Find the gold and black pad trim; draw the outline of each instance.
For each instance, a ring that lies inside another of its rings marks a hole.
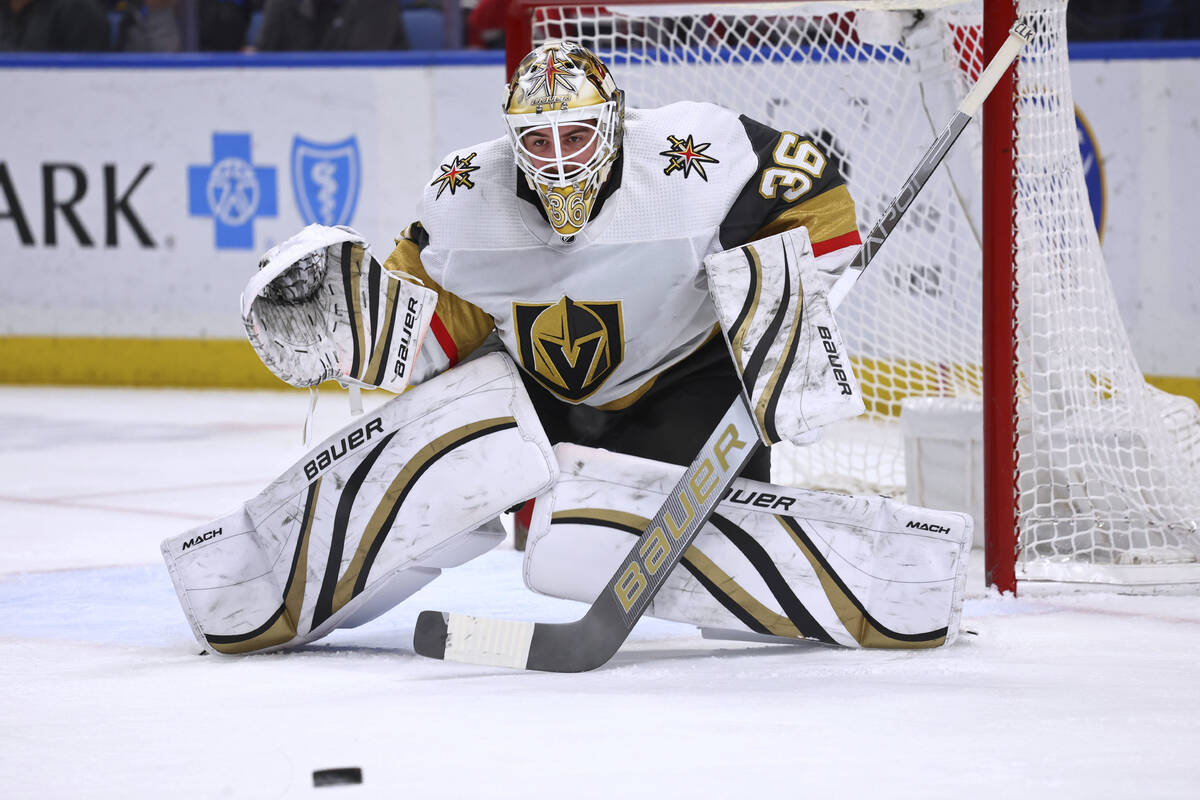
[[[755,413],[761,428],[767,435],[767,443],[772,444],[779,442],[781,438],[775,424],[777,408],[799,344],[799,332],[802,324],[803,302],[803,287],[797,274],[798,287],[794,293],[790,292],[791,272],[791,264],[785,246],[784,251],[785,298],[796,297],[795,306],[791,313],[792,317],[788,340],[784,348],[785,354],[778,362],[775,370],[765,384],[759,401],[756,405]],[[781,319],[787,316],[786,308],[787,304],[781,304],[779,315]]]
[[[722,515],[714,513],[708,521],[727,538],[755,568],[796,630],[792,635],[820,641],[829,644],[835,644],[834,640],[824,628],[812,615],[793,591],[768,552],[751,534]]]
[[[397,300],[400,288],[398,280],[388,280],[386,286],[386,295],[383,316],[385,323],[382,332],[375,318],[378,311],[378,304],[373,302],[371,306],[372,314],[372,330],[379,332],[374,342],[374,348],[364,376],[359,379],[377,386],[384,381],[388,365],[385,359],[390,347],[395,330],[398,311]],[[370,295],[373,298],[378,296],[379,288],[376,272],[380,269],[377,262],[372,261]]]
[[[391,482],[371,515],[359,540],[359,544],[344,573],[338,577],[350,513],[364,480],[380,450],[385,447],[392,434],[364,460],[347,482],[335,517],[329,558],[313,619],[314,629],[365,589],[373,563],[384,543],[407,496],[420,477],[438,460],[475,439],[518,427],[514,417],[497,417],[468,424],[450,431],[435,439],[417,452]]]
[[[353,348],[352,359],[349,374],[359,376],[364,359],[369,352],[369,344],[361,302],[360,286],[362,279],[362,263],[364,252],[363,246],[350,242],[344,242],[341,253],[344,297],[354,329],[352,337]]]
[[[718,514],[709,519],[747,558],[761,576],[786,613],[781,615],[763,604],[694,545],[687,549],[680,563],[718,602],[751,630],[758,633],[793,638],[810,638],[829,643],[834,641],[816,621],[790,589],[769,556],[750,535]],[[649,519],[638,515],[605,509],[582,508],[554,512],[551,524],[579,524],[606,527],[639,536],[649,524]]]
[[[305,592],[309,543],[314,513],[322,479],[318,478],[309,486],[298,537],[283,595],[283,603],[262,626],[245,634],[235,635],[205,635],[205,639],[215,651],[225,654],[240,654],[264,649],[291,641],[297,634],[299,617]]]
[[[780,359],[775,371],[768,379],[754,412],[766,442],[773,445],[782,439],[775,425],[773,416],[792,360],[798,344],[797,332],[801,323],[802,299],[791,309],[792,325],[786,347],[787,357]],[[783,299],[742,369],[742,380],[749,396],[754,397],[754,388],[771,347],[789,315],[789,309],[792,305],[788,300],[792,297],[791,280],[791,264],[786,247],[783,252],[784,256],[784,282],[781,295]],[[754,247],[749,245],[742,248],[750,263],[752,279],[755,285],[753,294],[757,305],[757,295],[762,282],[761,261]],[[741,319],[751,313],[744,307],[735,324],[735,353],[739,353],[748,323],[743,323]]]
[[[360,464],[354,469],[341,490],[330,536],[330,547],[321,585],[313,612],[312,629],[316,628],[333,614],[333,593],[338,579],[349,519],[354,502],[368,474],[383,451],[389,444],[397,431],[392,431],[365,456]]]
[[[946,627],[922,633],[906,634],[891,630],[873,618],[862,603],[845,584],[820,553],[818,549],[797,521],[789,517],[775,515],[778,521],[788,533],[812,566],[835,612],[845,628],[863,648],[916,649],[937,647],[944,644],[948,631]]]
[[[731,348],[740,373],[744,373],[744,364],[742,358],[743,345],[755,310],[758,306],[760,299],[762,284],[762,270],[761,261],[756,250],[750,246],[742,246],[742,250],[748,261],[750,282],[744,303],[737,316],[732,327]]]

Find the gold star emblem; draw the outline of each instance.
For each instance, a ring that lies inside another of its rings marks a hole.
[[[454,157],[451,163],[441,165],[442,172],[430,185],[440,185],[435,199],[439,198],[448,187],[452,196],[459,187],[469,189],[475,186],[469,175],[480,168],[471,164],[472,159],[478,155],[473,152],[464,158]]]
[[[565,94],[575,94],[578,90],[578,84],[572,81],[582,77],[585,73],[568,59],[556,59],[556,50],[548,50],[544,60],[534,65],[521,80],[522,87],[527,97],[539,96],[539,89],[544,89],[546,97],[555,97],[560,91]]]
[[[717,159],[704,154],[712,143],[695,143],[690,133],[686,139],[668,135],[670,149],[661,152],[660,155],[666,156],[671,160],[664,170],[664,174],[668,175],[677,170],[682,170],[683,177],[687,178],[694,170],[703,180],[707,181],[707,175],[704,167],[704,163],[720,163]]]

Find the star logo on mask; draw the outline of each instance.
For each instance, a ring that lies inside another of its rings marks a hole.
[[[667,156],[670,160],[664,171],[664,175],[669,175],[677,170],[681,170],[684,178],[688,177],[694,172],[707,182],[707,175],[704,167],[704,163],[719,163],[718,159],[712,157],[705,154],[711,143],[695,143],[690,133],[686,139],[668,135],[670,149],[660,152],[660,155]]]
[[[439,186],[435,199],[439,199],[448,187],[452,196],[459,187],[467,189],[473,188],[475,184],[470,177],[471,173],[478,170],[479,166],[472,166],[471,161],[478,155],[474,152],[463,158],[455,156],[451,162],[440,166],[441,174],[431,182],[431,186]]]
[[[576,80],[584,76],[584,71],[575,65],[568,59],[555,59],[556,51],[550,50],[543,61],[537,62],[520,81],[526,97],[540,96],[542,89],[547,97],[554,97],[560,94],[577,94],[578,84]]]

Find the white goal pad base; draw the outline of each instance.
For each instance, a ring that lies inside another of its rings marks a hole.
[[[161,550],[184,611],[201,646],[223,655],[268,651],[314,640],[339,627],[355,627],[381,614],[435,578],[442,569],[463,563],[494,547],[505,535],[496,518],[500,513],[551,486],[557,474],[556,461],[513,363],[504,355],[492,354],[463,364],[412,389],[329,437],[239,510],[162,542]]]
[[[959,630],[972,528],[969,515],[919,508],[882,497],[861,497],[814,492],[741,479],[735,483],[647,609],[650,616],[696,625],[712,635],[719,631],[786,640],[809,639],[848,647],[927,648],[953,642]],[[535,501],[523,570],[527,586],[542,594],[592,603],[683,473],[683,467],[561,443],[555,447],[561,477],[552,489]],[[679,528],[685,520],[668,520]]]

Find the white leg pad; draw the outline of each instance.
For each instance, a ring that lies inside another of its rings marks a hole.
[[[386,611],[440,574],[493,548],[505,538],[496,517],[506,509],[549,488],[558,475],[553,453],[511,360],[497,353],[464,364],[412,389],[329,437],[239,510],[163,542],[161,550],[186,615],[199,643],[212,652],[227,654],[269,651],[313,641],[335,628],[358,626]]]
[[[648,608],[648,615],[693,624],[712,636],[759,636],[765,641],[808,639],[850,647],[925,648],[950,643],[958,636],[972,528],[970,515],[925,509],[886,498],[829,494],[738,479]],[[548,595],[591,603],[595,600],[684,471],[682,467],[571,445],[556,446],[560,469],[559,483],[536,501],[525,555],[524,576],[529,588]]]

